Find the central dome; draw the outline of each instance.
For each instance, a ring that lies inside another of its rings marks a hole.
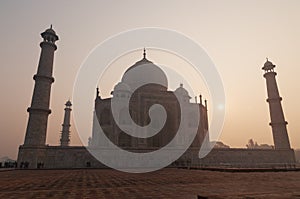
[[[134,90],[141,86],[148,84],[157,84],[161,85],[157,87],[159,87],[165,89],[163,90],[167,90],[168,86],[168,82],[167,77],[162,69],[158,66],[154,64],[146,58],[146,55],[144,50],[144,57],[129,68],[126,71],[123,76],[121,81],[126,84],[133,90]]]

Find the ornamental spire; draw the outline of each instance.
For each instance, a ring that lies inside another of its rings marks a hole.
[[[144,47],[143,54],[143,58],[146,59],[146,49]]]

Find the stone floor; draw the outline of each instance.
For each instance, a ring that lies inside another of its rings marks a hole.
[[[198,195],[209,198],[300,198],[300,172],[265,172],[237,173],[210,171],[175,169],[165,169],[151,173],[139,174],[132,174],[120,172],[114,170],[94,169],[87,170],[83,169],[80,170],[17,170],[0,172],[0,199],[15,198],[108,198],[126,198],[150,199],[155,198],[171,198],[196,199]]]

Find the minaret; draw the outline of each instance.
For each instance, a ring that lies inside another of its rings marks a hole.
[[[70,121],[71,107],[72,105],[70,100],[68,100],[65,105],[66,105],[65,109],[64,120],[62,126],[62,131],[61,135],[60,144],[62,146],[69,146],[70,138]]]
[[[262,69],[265,71],[264,77],[266,78],[267,90],[268,97],[267,101],[269,104],[270,116],[271,120],[270,124],[272,128],[273,137],[274,141],[275,149],[290,149],[290,145],[286,126],[288,124],[286,123],[281,103],[282,99],[279,94],[275,76],[278,74],[274,71],[275,66],[267,59]]]
[[[52,77],[54,52],[57,48],[55,42],[59,39],[51,25],[51,27],[41,34],[43,41],[40,43],[41,51],[37,72],[37,74],[32,78],[35,80],[35,84],[32,98],[31,105],[27,110],[29,113],[29,117],[25,137],[24,146],[44,146],[46,141],[46,133],[47,129],[48,115],[52,112],[49,108],[51,85],[54,81],[54,78]]]

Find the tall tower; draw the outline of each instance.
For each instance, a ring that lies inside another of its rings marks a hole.
[[[70,114],[72,109],[71,108],[72,104],[71,104],[70,100],[68,100],[65,105],[66,105],[65,110],[64,108],[65,112],[64,117],[64,121],[62,125],[62,131],[61,135],[60,144],[62,146],[69,146],[70,138],[69,139],[70,135]]]
[[[269,104],[270,116],[271,120],[270,124],[272,128],[273,137],[274,141],[275,149],[291,149],[288,136],[287,129],[286,127],[287,123],[285,119],[281,103],[282,99],[279,94],[275,76],[278,74],[274,71],[275,65],[267,59],[262,69],[265,71],[264,77],[266,78],[267,90],[268,97],[267,101]]]
[[[37,74],[32,78],[35,80],[35,84],[32,98],[31,105],[27,110],[29,113],[29,117],[25,137],[24,146],[44,146],[46,141],[46,133],[47,129],[48,115],[52,112],[49,108],[51,85],[54,81],[53,76],[52,78],[54,53],[57,48],[55,42],[59,39],[51,25],[51,27],[41,34],[43,41],[40,43],[41,51],[37,72]]]

